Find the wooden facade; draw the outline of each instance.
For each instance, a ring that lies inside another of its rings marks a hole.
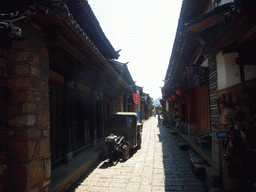
[[[178,103],[178,113],[169,109],[168,113],[175,113],[177,119],[179,123],[180,128],[182,124],[182,133],[189,134],[206,133],[211,140],[211,158],[205,158],[205,153],[201,156],[219,173],[222,180],[222,185],[218,186],[226,190],[240,189],[253,190],[253,184],[256,180],[255,173],[255,137],[254,131],[256,123],[255,116],[255,80],[256,76],[255,51],[255,41],[256,37],[255,28],[256,25],[255,20],[255,2],[251,1],[221,1],[213,3],[210,1],[202,1],[200,7],[193,1],[189,2],[184,0],[181,11],[177,33],[169,66],[166,73],[165,84],[162,90],[164,100],[170,103]],[[176,100],[169,99],[178,89],[183,89],[183,95],[178,95]],[[229,136],[222,138],[217,137],[220,131],[225,131]],[[192,73],[194,67],[194,71],[199,68],[200,73]],[[183,81],[184,77],[188,79],[187,83]]]

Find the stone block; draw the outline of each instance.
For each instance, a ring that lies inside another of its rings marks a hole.
[[[5,180],[8,178],[8,168],[6,164],[2,164],[1,166],[0,164],[0,181],[4,181]]]
[[[33,99],[33,93],[30,91],[14,91],[10,93],[10,99],[11,103],[25,102],[30,101]]]
[[[26,52],[10,52],[8,55],[8,60],[13,61],[28,61],[29,59],[30,52],[28,51],[24,51]]]
[[[17,161],[26,161],[27,159],[27,142],[23,141],[14,140],[12,141],[8,141],[8,146],[9,156],[12,160]]]
[[[29,102],[27,102],[23,104],[22,107],[22,113],[30,113],[34,112],[37,108],[37,104],[35,103]]]
[[[8,79],[0,78],[0,87],[7,87],[8,85]]]
[[[35,115],[33,114],[31,115],[27,115],[28,120],[27,123],[28,126],[36,124],[35,123]]]
[[[3,191],[4,187],[3,183],[0,182],[0,191]]]
[[[7,68],[7,59],[2,57],[0,57],[0,67]]]
[[[206,167],[205,170],[206,174],[206,178],[205,183],[208,188],[220,187],[219,182],[220,184],[220,176],[218,172],[211,167]]]
[[[8,160],[6,156],[4,155],[0,155],[0,164],[6,164]]]
[[[0,105],[2,105],[6,106],[8,103],[7,97],[6,99],[4,95],[3,97],[0,97]]]
[[[37,114],[38,120],[38,125],[41,127],[48,127],[50,125],[50,121],[49,112],[48,110],[45,110]]]
[[[205,162],[202,158],[198,157],[191,157],[190,160],[192,167],[194,164],[203,163]]]
[[[51,175],[51,159],[47,159],[45,160],[44,161],[44,165],[45,173],[45,177],[48,179],[50,179]]]
[[[29,87],[30,82],[30,78],[28,77],[25,77],[21,78],[15,78],[14,81],[14,87],[16,88],[25,87]]]
[[[29,73],[29,65],[27,64],[23,64],[25,65],[15,65],[13,68],[13,74],[16,75],[28,75]]]
[[[48,57],[48,50],[45,46],[41,46],[41,54],[46,57]]]
[[[49,99],[48,98],[44,98],[38,105],[38,111],[48,111],[49,109]],[[38,99],[42,97],[37,97],[39,98],[35,97],[39,100],[41,99]]]
[[[8,142],[9,157],[14,161],[19,162],[24,162],[32,160],[33,157],[37,159],[38,158],[39,150],[39,146],[37,142],[33,141],[20,141],[14,140]]]
[[[50,130],[48,128],[47,130],[43,130],[43,137],[49,137],[50,135]]]
[[[5,134],[0,134],[0,143],[6,143],[7,141],[7,133],[3,133]]]
[[[205,169],[207,165],[202,163],[196,163],[198,164],[194,164],[192,167],[192,169],[196,176],[200,177],[199,178],[204,180],[206,176]]]
[[[41,71],[41,76],[47,79],[48,79],[48,69],[45,68],[41,69],[40,73]]]
[[[6,78],[8,77],[8,70],[5,68],[3,68],[2,75],[5,79]]]
[[[29,188],[43,182],[43,181],[45,177],[45,173],[43,161],[33,160],[35,161],[30,161],[27,165],[27,184]]]
[[[7,133],[8,131],[7,130],[7,126],[0,126],[0,134]]]
[[[41,131],[40,129],[36,129],[34,126],[33,128],[25,129],[17,129],[17,137],[23,140],[28,140],[30,139],[37,140],[41,138]]]
[[[11,186],[13,190],[10,191],[14,191],[18,189],[20,190],[18,191],[26,191],[27,179],[27,168],[25,163],[17,162],[18,163],[14,163],[10,166],[12,166],[12,171],[10,172],[11,178],[11,180],[12,186]]]
[[[17,127],[26,126],[30,126],[35,124],[35,115],[33,114],[29,115],[18,116],[8,120],[8,125],[11,127]]]
[[[29,190],[29,192],[39,192],[39,188],[37,186],[36,188]]]
[[[6,58],[7,56],[7,51],[3,50],[5,49],[0,48],[0,57]]]
[[[35,76],[40,77],[41,73],[41,72],[40,68],[39,68],[35,66],[31,65],[31,75]]]
[[[31,80],[30,85],[32,86],[29,88],[36,90],[41,90],[41,80],[34,78],[35,79]]]
[[[48,81],[41,81],[41,89],[47,91],[48,91],[49,87]]]
[[[6,95],[7,93],[7,89],[2,87],[0,87],[0,96]]]
[[[49,68],[49,58],[44,56],[40,56],[40,66],[42,67]]]
[[[186,151],[190,148],[189,144],[185,143],[180,143],[179,146],[180,150],[182,150]]]
[[[178,133],[176,131],[172,130],[170,131],[172,135],[177,135]]]
[[[208,191],[211,192],[221,192],[223,191],[218,188],[212,188]]]
[[[48,138],[43,138],[45,139],[41,140],[40,144],[39,153],[39,157],[43,159],[48,158],[50,158],[51,155],[50,150],[50,139]]]
[[[39,156],[39,143],[34,141],[28,141],[27,146],[27,151],[28,149],[27,154],[27,160],[30,160],[34,158],[35,159],[40,159],[38,158]]]

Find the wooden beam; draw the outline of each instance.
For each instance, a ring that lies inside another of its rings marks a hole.
[[[238,40],[237,44],[240,44],[247,40],[249,38],[256,33],[256,26],[254,27],[246,33],[245,34],[240,40]]]

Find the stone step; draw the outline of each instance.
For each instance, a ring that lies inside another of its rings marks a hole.
[[[192,166],[197,163],[204,163],[205,162],[204,159],[203,159],[199,157],[191,157],[190,160]]]
[[[195,163],[192,167],[192,169],[195,175],[200,178],[200,179],[205,180],[206,176],[206,172],[205,170],[208,165],[204,163]]]
[[[178,133],[176,131],[172,130],[170,131],[172,135],[177,135]]]
[[[206,167],[205,170],[206,174],[206,178],[205,183],[207,187],[207,188],[211,188],[220,187],[220,175],[216,170],[211,167]]]
[[[179,146],[180,150],[182,150],[187,151],[190,147],[190,145],[186,143],[180,143]]]
[[[218,188],[212,188],[208,191],[211,192],[221,192],[223,191]]]

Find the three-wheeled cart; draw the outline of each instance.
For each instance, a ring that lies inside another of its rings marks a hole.
[[[108,135],[105,139],[105,149],[104,153],[106,158],[110,158],[110,160],[113,159],[118,152],[121,152],[123,160],[127,160],[129,158],[130,154],[130,149],[139,148],[141,148],[142,136],[142,130],[143,124],[139,122],[137,122],[137,114],[133,112],[117,112],[119,113],[115,113],[111,114],[110,118],[109,125],[107,132],[109,136]]]

